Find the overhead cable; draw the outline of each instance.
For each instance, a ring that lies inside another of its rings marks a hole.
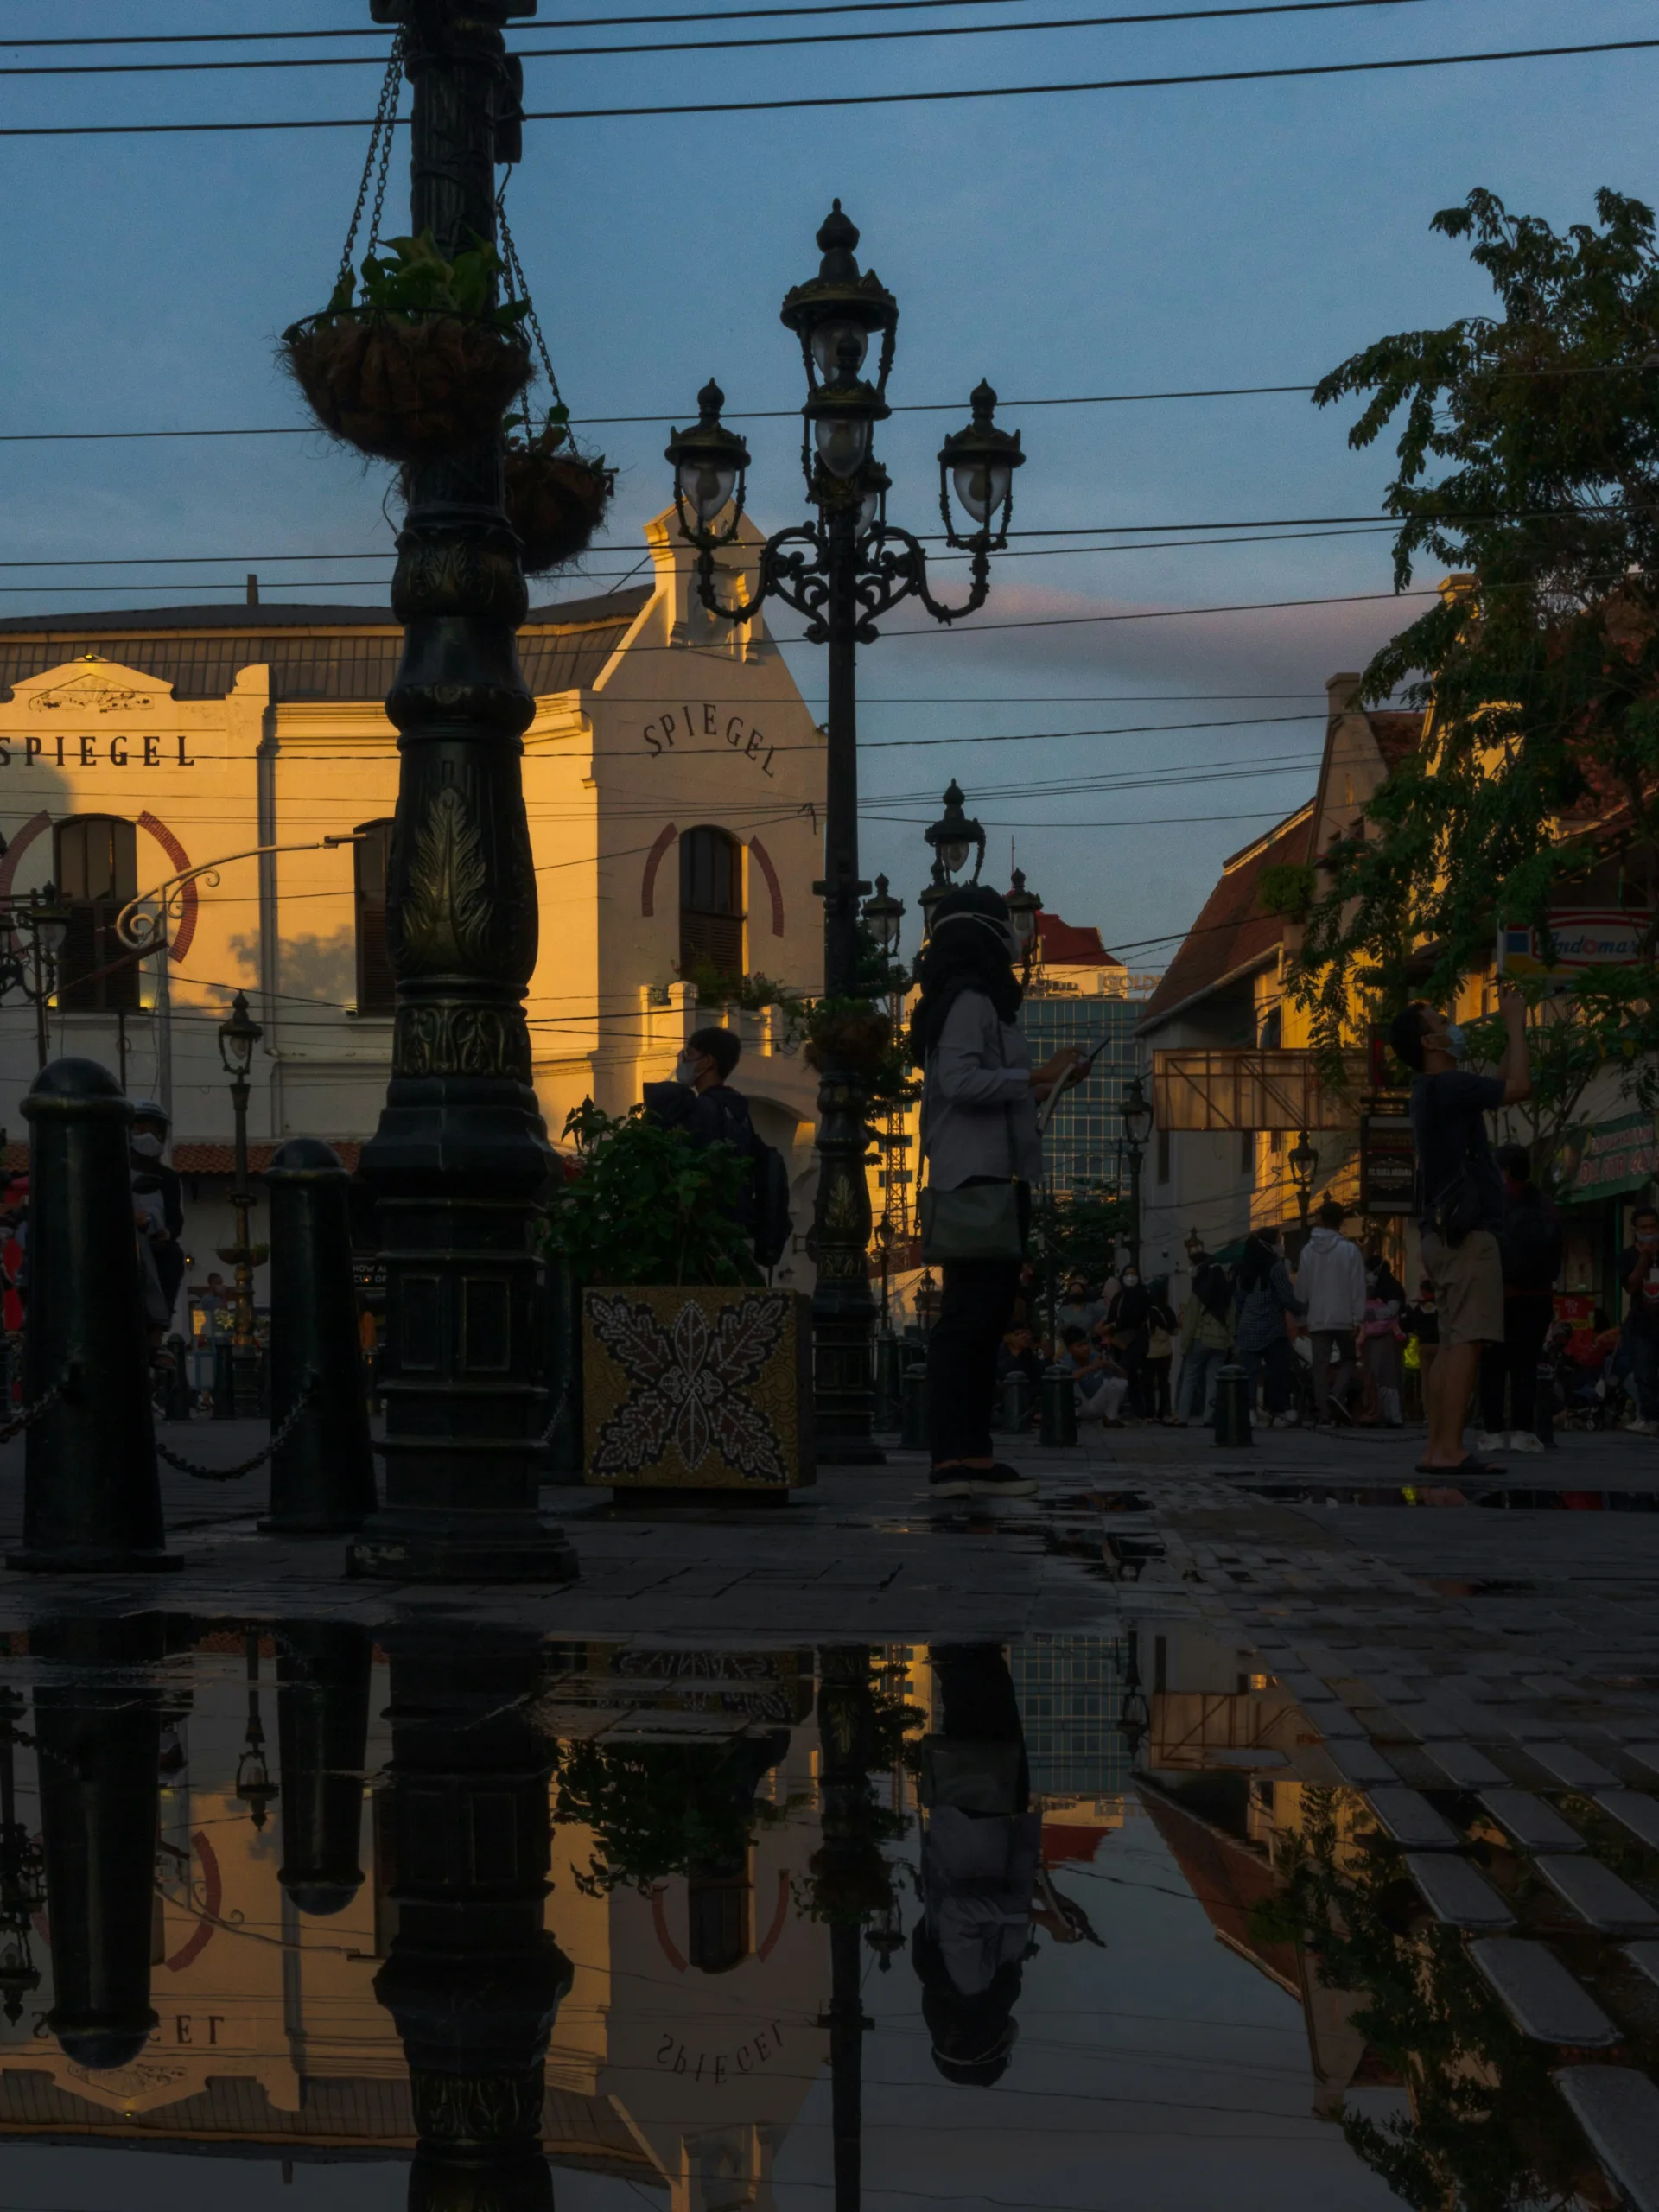
[[[721,99],[524,111],[524,123],[657,118],[927,104],[1315,79],[1636,52],[1659,48],[1659,36],[1463,53],[1084,80],[858,94],[825,94],[738,101]],[[310,117],[137,123],[0,125],[0,138],[80,137],[370,129],[373,118]]]

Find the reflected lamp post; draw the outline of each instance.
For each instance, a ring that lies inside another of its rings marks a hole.
[[[244,1745],[238,1762],[233,1796],[238,1802],[247,1804],[253,1827],[263,1832],[270,1805],[276,1801],[280,1789],[270,1776],[262,1713],[259,1682],[260,1641],[258,1630],[248,1629],[245,1636],[247,1692],[247,1713]]]
[[[229,1018],[219,1026],[218,1036],[222,1064],[230,1077],[234,1126],[234,1179],[231,1198],[236,1222],[236,1240],[232,1249],[219,1255],[230,1260],[234,1268],[235,1306],[232,1345],[234,1409],[238,1415],[251,1415],[257,1410],[257,1357],[254,1331],[253,1252],[250,1236],[250,1217],[252,1198],[249,1185],[247,1124],[251,1071],[254,1049],[263,1033],[262,1026],[251,1019],[245,991],[235,993]]]
[[[16,1691],[0,1688],[0,2000],[6,2019],[14,2025],[20,2021],[25,2002],[39,1986],[41,1976],[32,1958],[31,1936],[34,1918],[46,1903],[41,1849],[16,1816],[14,1759],[25,1701]]]
[[[0,1000],[16,992],[35,1008],[37,1068],[44,1070],[49,1058],[48,1006],[58,985],[59,964],[72,918],[49,880],[36,898],[8,910],[3,951],[0,951]]]
[[[1128,1241],[1131,1264],[1139,1272],[1141,1264],[1141,1174],[1143,1155],[1154,1124],[1154,1104],[1147,1097],[1138,1072],[1125,1087],[1120,1109],[1124,1135],[1124,1147],[1129,1170],[1131,1219]]]
[[[717,551],[739,541],[750,456],[741,438],[721,423],[724,396],[713,380],[700,392],[698,423],[672,434],[666,449],[682,537],[696,546],[698,596],[711,615],[741,626],[773,597],[806,618],[805,639],[828,648],[825,875],[814,890],[824,899],[824,995],[832,999],[860,996],[859,898],[870,887],[858,879],[855,648],[875,640],[877,621],[906,600],[916,600],[933,620],[948,624],[976,612],[989,594],[989,555],[1006,547],[1014,470],[1024,462],[1018,436],[995,425],[995,393],[982,382],[971,396],[969,424],[945,438],[938,454],[940,506],[946,543],[970,557],[968,597],[953,607],[933,597],[920,539],[887,519],[887,476],[872,450],[875,426],[892,412],[886,397],[899,308],[894,296],[855,258],[860,233],[836,201],[817,235],[819,272],[785,295],[780,319],[800,340],[806,382],[801,459],[813,520],[778,531],[759,546],[756,588],[739,602],[722,601],[715,585]],[[817,1274],[813,1296],[814,1382],[818,1457],[829,1464],[877,1464],[881,1456],[872,1440],[872,1338],[875,1312],[867,1259],[872,1214],[864,1167],[868,1076],[838,1053],[827,1052],[819,1068],[819,1172],[811,1238]],[[873,342],[880,341],[874,382],[862,375]],[[952,495],[968,519],[959,530]]]

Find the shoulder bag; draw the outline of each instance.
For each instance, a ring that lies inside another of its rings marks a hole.
[[[1014,1169],[1014,1147],[1007,1105],[1001,1113],[1008,1154],[1008,1177],[971,1181],[951,1190],[938,1190],[930,1184],[919,1192],[920,1256],[927,1265],[968,1260],[1019,1261],[1024,1256]],[[1000,1020],[996,1030],[999,1060],[1007,1066]]]

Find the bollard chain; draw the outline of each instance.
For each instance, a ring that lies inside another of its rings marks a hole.
[[[228,1467],[213,1467],[194,1462],[177,1453],[157,1439],[156,1447],[158,1456],[172,1467],[196,1479],[218,1482],[238,1479],[260,1466],[287,1439],[311,1402],[312,1389],[309,1382],[279,1427],[273,1432],[266,1444],[251,1458]]]
[[[54,1384],[32,1404],[25,1408],[0,1429],[0,1445],[9,1442],[29,1427],[61,1398],[67,1377]]]

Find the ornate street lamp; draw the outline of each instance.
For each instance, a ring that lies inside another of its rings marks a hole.
[[[975,864],[969,881],[977,882],[984,857],[987,836],[981,823],[965,815],[963,792],[953,778],[944,796],[944,815],[923,833],[952,887],[972,855]]]
[[[524,1000],[537,956],[538,900],[523,791],[521,738],[536,715],[515,642],[528,605],[518,541],[505,518],[502,435],[494,424],[406,466],[391,608],[404,629],[403,657],[385,702],[400,745],[399,784],[387,891],[388,938],[397,988],[391,1080],[378,1126],[361,1160],[386,1272],[385,1503],[350,1547],[353,1571],[395,1580],[564,1581],[576,1572],[574,1549],[538,1512],[546,1405],[541,1268],[535,1247],[540,1195],[554,1164],[533,1084]],[[411,88],[410,233],[431,236],[444,257],[498,237],[498,166],[522,157],[521,64],[505,52],[505,21],[534,14],[536,0],[370,0],[373,21],[398,27]]]
[[[1311,1200],[1319,1163],[1318,1150],[1306,1130],[1303,1130],[1287,1156],[1287,1166],[1299,1204],[1302,1238],[1305,1243],[1308,1235]]]
[[[234,1265],[235,1310],[232,1340],[233,1409],[238,1416],[252,1416],[258,1409],[257,1353],[254,1332],[253,1272],[255,1255],[250,1236],[250,1214],[253,1198],[249,1187],[247,1125],[251,1071],[255,1047],[263,1034],[262,1026],[251,1019],[245,993],[238,989],[233,997],[230,1016],[219,1026],[218,1036],[222,1064],[230,1077],[234,1124],[234,1185],[231,1197],[236,1221],[235,1245],[221,1255]]]
[[[1191,1266],[1194,1268],[1205,1255],[1206,1248],[1205,1241],[1194,1225],[1190,1230],[1185,1241],[1185,1247]]]
[[[780,317],[800,340],[806,385],[801,461],[815,520],[777,532],[760,545],[754,594],[729,606],[716,593],[715,555],[739,537],[750,459],[743,441],[720,422],[723,395],[712,381],[700,395],[697,424],[671,435],[667,448],[682,535],[696,546],[698,594],[708,611],[735,625],[747,622],[773,596],[807,618],[806,639],[828,646],[825,879],[815,887],[824,901],[824,994],[852,996],[858,988],[858,899],[869,888],[858,875],[855,649],[876,639],[875,623],[903,601],[915,598],[936,620],[949,623],[977,611],[989,593],[989,555],[1006,545],[1014,470],[1024,462],[1018,436],[995,426],[995,394],[983,383],[972,394],[969,425],[945,439],[938,457],[946,543],[970,555],[970,588],[963,604],[947,607],[932,597],[921,541],[887,518],[887,476],[872,451],[875,426],[891,413],[886,396],[899,311],[895,297],[855,260],[859,232],[836,201],[817,237],[822,259],[817,274],[786,294]],[[813,1328],[818,1458],[830,1464],[874,1464],[871,1340],[875,1313],[868,1261],[871,1209],[864,1169],[867,1077],[832,1053],[820,1062],[819,1181],[815,1202]],[[874,380],[864,373],[879,340]],[[968,519],[959,531],[952,496]]]
[[[1027,970],[1038,948],[1039,938],[1039,918],[1043,904],[1040,896],[1028,889],[1024,871],[1016,867],[1012,872],[1010,889],[1005,899],[1011,925],[1024,953]]]
[[[866,900],[862,911],[862,918],[880,949],[890,961],[896,957],[899,945],[901,925],[906,909],[902,903],[890,894],[888,879],[882,874],[875,878],[875,895]]]
[[[1124,1147],[1129,1168],[1131,1219],[1128,1241],[1131,1264],[1139,1272],[1141,1249],[1141,1163],[1154,1122],[1154,1106],[1145,1095],[1141,1077],[1137,1072],[1126,1086],[1121,1103],[1120,1116],[1124,1134]]]
[[[931,936],[933,915],[940,901],[947,895],[950,887],[942,861],[937,859],[933,861],[930,882],[918,896],[918,904],[922,918],[924,943]]]
[[[5,936],[0,941],[0,999],[16,992],[35,1007],[37,1065],[43,1070],[49,1057],[48,1006],[57,986],[59,962],[72,917],[59,898],[54,885],[48,880],[36,898],[10,907],[4,918]]]
[[[259,1676],[259,1633],[250,1628],[245,1634],[245,1666],[248,1688],[245,1739],[238,1764],[233,1796],[249,1807],[251,1821],[257,1831],[264,1829],[270,1806],[278,1799],[279,1789],[270,1772],[260,1701]]]

